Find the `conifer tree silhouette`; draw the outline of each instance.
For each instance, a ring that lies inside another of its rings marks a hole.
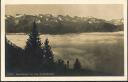
[[[32,31],[29,35],[29,39],[28,40],[25,48],[26,50],[29,49],[35,49],[33,50],[40,48],[41,48],[41,41],[40,40],[38,31],[36,25],[35,21],[34,20]]]
[[[31,67],[32,66],[33,67],[37,65],[37,66],[41,66],[40,65],[42,61],[43,55],[43,51],[41,46],[41,42],[39,36],[39,34],[37,28],[36,23],[34,20],[32,31],[29,35],[29,37],[26,43],[25,50],[25,56],[26,60],[25,58],[27,64],[29,64],[27,65]]]
[[[81,68],[81,64],[79,60],[78,59],[77,57],[76,60],[74,64],[74,70],[80,70]]]
[[[50,63],[53,63],[54,61],[54,57],[53,53],[51,49],[51,46],[49,44],[48,38],[47,38],[44,43],[44,49],[43,47],[44,50],[45,60]]]

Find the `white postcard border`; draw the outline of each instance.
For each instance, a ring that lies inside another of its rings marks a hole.
[[[4,81],[126,81],[127,79],[127,0],[2,0],[1,3],[2,3],[1,6],[1,80]],[[124,58],[124,67],[125,65],[124,70],[124,76],[81,76],[75,77],[71,76],[57,77],[5,77],[5,27],[4,29],[5,25],[5,4],[123,4],[124,6],[124,55],[125,53]],[[7,2],[8,1],[10,2]]]

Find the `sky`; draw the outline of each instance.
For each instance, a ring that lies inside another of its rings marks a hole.
[[[103,19],[109,20],[114,19],[118,19],[123,18],[123,5],[119,4],[35,4],[37,5],[31,4],[23,4],[25,5],[18,4],[14,5],[14,4],[12,5],[6,5],[5,7],[5,11],[6,15],[11,15],[15,16],[17,14],[33,14],[31,15],[40,14],[46,14],[61,15],[65,15],[76,16],[85,17],[90,16]]]

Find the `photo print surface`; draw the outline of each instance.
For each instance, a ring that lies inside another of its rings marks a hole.
[[[16,5],[5,5],[5,76],[123,76],[124,74],[124,32],[123,5],[119,4],[20,4]]]

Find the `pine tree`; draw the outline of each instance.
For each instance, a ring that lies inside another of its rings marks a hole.
[[[49,42],[47,38],[44,43],[44,51],[45,59],[47,63],[53,63],[54,61],[54,57],[53,53],[51,49],[51,45],[50,47]]]
[[[32,31],[29,35],[29,37],[26,43],[25,50],[25,57],[26,59],[25,58],[28,67],[29,66],[32,67],[30,66],[34,67],[34,65],[40,66],[40,65],[42,61],[43,55],[43,51],[41,46],[41,42],[39,36],[39,35],[35,21],[34,20]]]
[[[80,70],[81,68],[81,64],[79,60],[77,59],[79,58],[77,58],[74,64],[74,70]]]
[[[29,35],[29,40],[28,38],[27,43],[25,49],[27,50],[28,49],[32,49],[30,50],[35,49],[33,50],[41,48],[41,42],[39,36],[38,29],[37,31],[36,23],[34,21],[32,31]]]

